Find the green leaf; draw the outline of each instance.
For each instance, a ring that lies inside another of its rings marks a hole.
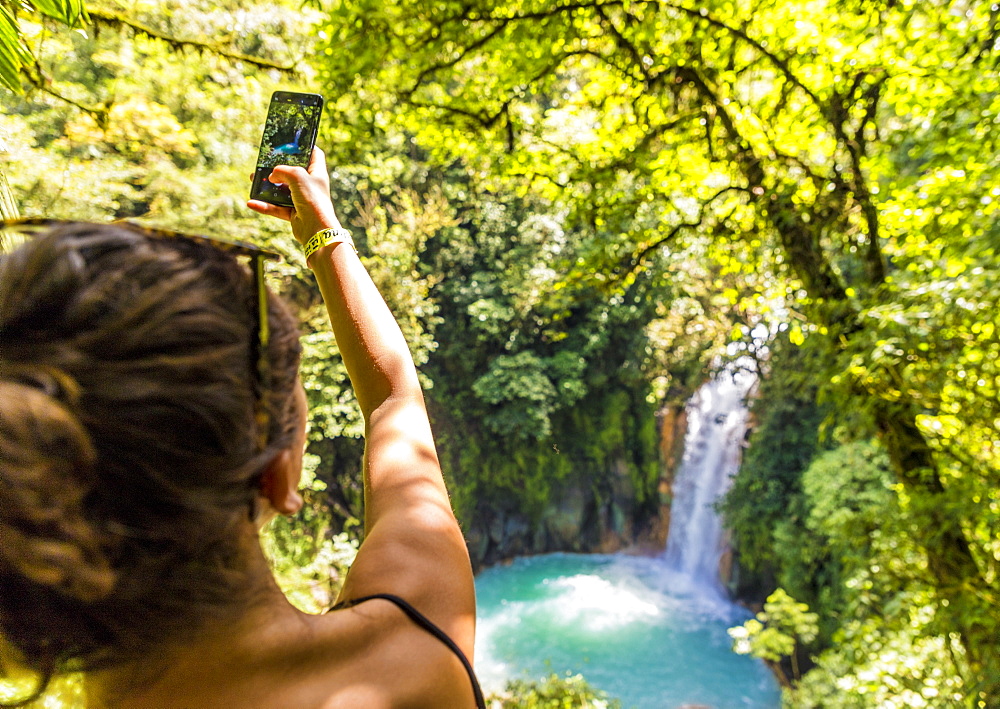
[[[32,0],[32,4],[39,13],[56,20],[70,27],[76,27],[88,18],[83,0]]]
[[[20,32],[14,17],[5,4],[0,4],[0,83],[7,88],[17,93],[21,93],[21,86],[19,74],[21,67],[30,60],[31,56],[21,41]]]

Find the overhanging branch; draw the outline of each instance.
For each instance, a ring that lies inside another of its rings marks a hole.
[[[628,259],[629,263],[624,267],[624,277],[633,274],[650,254],[665,244],[674,240],[683,229],[692,229],[701,227],[705,221],[705,211],[713,203],[721,197],[730,192],[746,192],[746,188],[735,186],[726,186],[710,197],[701,204],[697,220],[682,222],[675,225],[664,235],[648,244]]]
[[[33,57],[33,61],[30,67],[23,67],[21,72],[29,84],[36,89],[76,108],[92,117],[100,129],[106,130],[108,126],[110,105],[104,104],[92,105],[82,103],[60,93],[53,88],[53,80],[44,70],[37,58]]]
[[[243,62],[264,69],[273,70],[290,75],[297,71],[294,65],[284,65],[265,59],[236,52],[218,44],[190,39],[185,39],[172,36],[113,11],[99,8],[88,8],[89,18],[96,24],[119,28],[128,28],[134,33],[164,42],[174,49],[192,49],[200,52],[204,52],[235,61]]]

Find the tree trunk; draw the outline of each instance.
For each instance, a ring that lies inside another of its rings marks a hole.
[[[985,691],[987,696],[996,696],[1000,682],[1000,657],[997,638],[988,638],[979,618],[988,618],[992,611],[989,600],[995,593],[979,568],[955,505],[948,505],[946,490],[931,448],[915,423],[919,409],[911,401],[890,401],[862,386],[850,386],[849,395],[863,400],[862,406],[870,411],[897,478],[913,501],[913,538],[926,552],[928,567],[938,594],[938,612],[945,626],[959,633],[976,684],[975,691]],[[849,349],[864,329],[857,306],[850,298],[822,248],[819,231],[803,218],[788,194],[777,194],[767,215],[780,238],[791,265],[815,304],[811,318],[829,328],[832,351]]]
[[[987,696],[1000,697],[1000,639],[990,637],[980,620],[996,612],[990,599],[994,594],[976,561],[953,504],[949,506],[945,488],[935,463],[933,452],[916,425],[916,407],[910,403],[892,403],[882,400],[875,403],[874,414],[882,442],[886,449],[896,476],[913,501],[914,537],[926,552],[928,568],[934,580],[939,598],[938,612],[946,619],[946,625],[959,632],[973,675]]]

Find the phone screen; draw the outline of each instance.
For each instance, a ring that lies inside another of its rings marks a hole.
[[[320,95],[288,92],[275,92],[272,97],[265,124],[251,190],[250,198],[284,206],[292,206],[291,194],[286,186],[271,183],[267,178],[275,166],[280,164],[304,167],[308,165],[315,142],[324,99]]]

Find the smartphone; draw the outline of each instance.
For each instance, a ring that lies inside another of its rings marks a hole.
[[[275,166],[280,164],[307,167],[314,147],[323,106],[323,97],[317,94],[276,91],[272,95],[265,123],[249,198],[283,206],[292,206],[291,194],[286,186],[272,183],[267,179]]]

